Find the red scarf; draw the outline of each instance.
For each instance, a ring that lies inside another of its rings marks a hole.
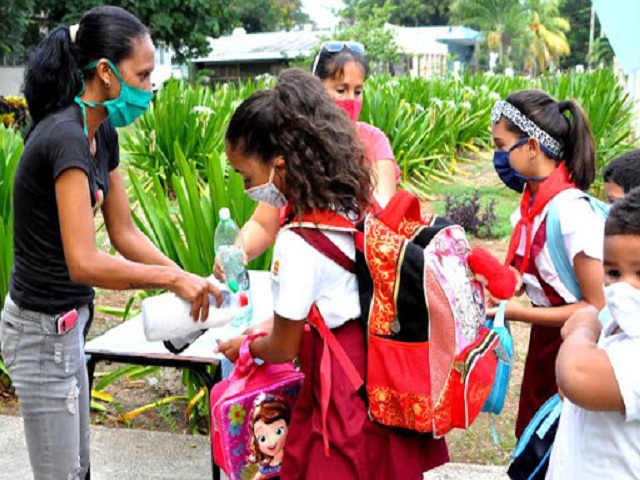
[[[576,188],[576,185],[570,181],[569,176],[564,163],[560,163],[551,175],[541,183],[535,197],[528,183],[521,201],[520,210],[521,217],[516,226],[510,240],[509,248],[507,258],[505,262],[506,265],[511,265],[515,257],[520,241],[523,228],[526,236],[524,256],[522,264],[520,268],[520,274],[524,273],[529,263],[534,219],[542,212],[550,200],[563,191],[572,188]]]

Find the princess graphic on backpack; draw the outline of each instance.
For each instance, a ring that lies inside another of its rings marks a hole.
[[[258,472],[254,479],[259,480],[271,478],[279,474],[284,452],[284,446],[286,441],[289,425],[291,409],[288,403],[283,399],[274,395],[262,394],[256,398],[250,418],[250,430],[251,436],[249,448],[250,454],[248,462],[258,465]]]

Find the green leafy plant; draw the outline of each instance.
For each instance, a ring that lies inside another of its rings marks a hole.
[[[145,188],[153,178],[159,178],[162,187],[170,190],[170,179],[177,171],[174,144],[177,142],[185,157],[192,161],[202,179],[207,182],[205,165],[206,157],[213,153],[223,154],[224,150],[224,136],[228,122],[239,103],[255,91],[264,87],[266,79],[255,82],[250,81],[239,85],[223,85],[214,90],[202,85],[190,86],[180,81],[172,80],[160,91],[150,109],[129,129],[123,130],[121,143],[124,155],[128,158],[129,164],[145,174]]]
[[[13,263],[13,222],[12,205],[13,183],[18,162],[23,149],[23,141],[21,135],[12,128],[7,128],[0,124],[0,309],[3,305],[5,297],[8,291],[10,273]]]

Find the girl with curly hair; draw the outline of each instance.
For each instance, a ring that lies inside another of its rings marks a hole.
[[[270,332],[250,341],[249,349],[253,357],[277,364],[298,358],[305,380],[292,412],[281,471],[281,480],[298,479],[311,480],[333,478],[344,480],[402,479],[417,480],[428,470],[446,462],[448,458],[445,441],[407,434],[375,424],[369,419],[365,402],[333,354],[323,355],[326,346],[317,328],[305,329],[308,317],[321,318],[313,324],[330,330],[362,378],[365,370],[365,342],[356,276],[324,256],[291,229],[282,229],[277,236],[271,273],[274,299],[274,321]],[[294,226],[304,217],[343,216],[346,223],[360,218],[370,206],[371,176],[364,150],[349,119],[333,101],[320,80],[301,70],[288,70],[281,75],[275,88],[256,93],[240,105],[231,119],[226,136],[227,155],[235,170],[243,176],[248,196],[281,207],[287,206]],[[356,256],[352,232],[326,231],[326,235],[351,261]],[[237,359],[240,346],[247,337],[241,336],[219,345],[219,351],[232,361]]]

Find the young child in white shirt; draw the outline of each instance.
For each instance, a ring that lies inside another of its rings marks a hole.
[[[636,188],[628,196],[614,204],[605,226],[604,256],[606,306],[612,319],[603,327],[593,306],[576,312],[562,328],[563,343],[559,352],[556,365],[556,374],[560,391],[564,396],[564,402],[546,479],[640,479],[640,351],[640,188]]]

